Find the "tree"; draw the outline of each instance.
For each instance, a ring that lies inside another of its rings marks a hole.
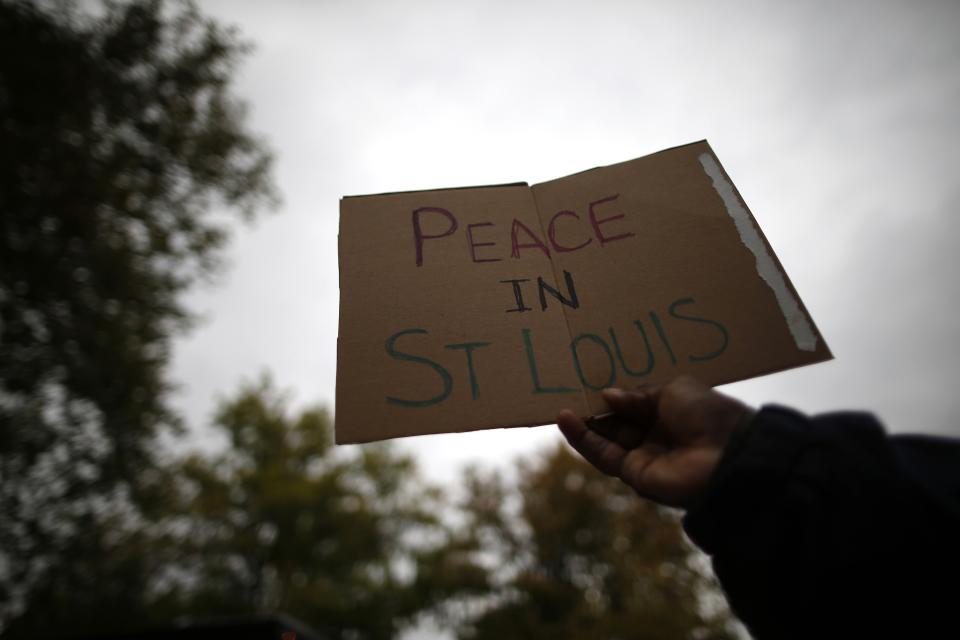
[[[569,639],[584,638],[735,638],[732,619],[712,578],[698,561],[697,553],[684,537],[675,513],[639,498],[618,480],[603,476],[560,444],[534,461],[517,467],[518,482],[512,486],[495,473],[485,475],[475,471],[468,476],[463,535],[472,540],[476,550],[489,561],[491,589],[475,607],[481,613],[467,616],[459,637],[479,640],[511,637]]]
[[[222,405],[214,425],[226,437],[227,449],[215,456],[193,455],[172,473],[181,503],[167,519],[167,530],[180,532],[168,540],[169,560],[158,578],[151,608],[155,615],[215,615],[283,611],[308,622],[331,638],[390,639],[417,615],[451,594],[437,578],[437,545],[446,532],[438,516],[443,511],[442,494],[419,480],[412,459],[395,454],[387,445],[367,445],[348,454],[333,450],[329,414],[316,406],[291,416],[284,397],[265,379]],[[456,591],[467,581],[469,574],[457,573]]]
[[[85,15],[69,3],[42,4],[0,0],[0,239],[0,469],[0,629],[15,615],[46,616],[29,602],[64,603],[96,584],[111,560],[118,520],[130,524],[150,508],[150,471],[158,464],[153,453],[157,435],[177,428],[178,420],[168,401],[169,385],[165,377],[172,335],[190,325],[180,296],[195,280],[211,275],[228,232],[227,210],[249,217],[274,200],[268,151],[244,128],[243,105],[231,95],[230,78],[246,46],[230,31],[201,16],[193,6],[148,0],[106,5],[98,16]]]

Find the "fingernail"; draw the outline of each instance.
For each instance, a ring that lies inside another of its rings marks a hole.
[[[621,389],[615,388],[606,388],[601,392],[605,399],[615,401],[623,398],[625,394]]]

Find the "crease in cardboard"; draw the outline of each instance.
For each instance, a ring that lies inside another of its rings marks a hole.
[[[541,235],[541,237],[548,237],[544,226],[541,209],[536,197],[536,192],[534,188],[530,188],[530,194],[533,200]],[[549,255],[549,260],[554,280],[554,285],[559,286],[560,281],[559,270],[560,268],[553,255]],[[561,304],[560,307],[563,317],[568,338],[572,344],[573,336],[567,311],[566,306]],[[587,392],[582,382],[579,386],[583,403],[589,413],[593,411]]]
[[[699,161],[721,199],[727,212],[733,221],[742,242],[755,257],[757,273],[773,292],[789,330],[798,349],[811,352],[816,350],[817,336],[795,296],[788,286],[782,273],[775,263],[749,214],[740,202],[731,183],[726,177],[717,162],[710,153],[705,152],[699,155]]]

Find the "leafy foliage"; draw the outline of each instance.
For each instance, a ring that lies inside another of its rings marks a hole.
[[[638,497],[619,481],[601,475],[562,445],[545,452],[539,460],[517,466],[517,485],[511,485],[496,474],[471,473],[468,483],[466,534],[490,562],[492,587],[478,614],[463,627],[460,637],[480,640],[509,637],[542,638],[733,638],[732,620],[711,578],[698,565],[698,554],[684,538],[676,514]]]
[[[30,603],[46,603],[36,619],[49,621],[48,609],[67,610],[66,603],[88,597],[91,582],[110,592],[102,574],[113,563],[117,519],[132,527],[142,510],[150,508],[148,486],[156,435],[177,427],[164,375],[172,336],[189,324],[180,296],[191,283],[212,273],[228,230],[225,212],[236,211],[248,217],[273,200],[269,153],[244,127],[242,105],[230,95],[230,77],[245,47],[232,32],[202,17],[192,6],[148,0],[108,5],[94,18],[65,2],[45,4],[0,0],[0,261],[0,496],[0,627]]]
[[[188,316],[178,297],[193,281],[211,271],[226,235],[225,221],[217,218],[213,205],[220,203],[249,214],[270,199],[269,156],[242,127],[242,108],[228,93],[230,75],[243,47],[234,36],[187,7],[170,15],[158,0],[109,6],[103,18],[94,21],[70,11],[64,15],[44,12],[29,3],[0,2],[0,172],[0,317],[5,356],[0,363],[0,388],[5,397],[38,396],[44,385],[59,384],[70,397],[88,400],[102,413],[104,430],[113,444],[111,473],[128,477],[149,460],[150,435],[172,420],[162,376],[173,332],[184,327]],[[10,425],[4,411],[4,450],[44,450],[49,442],[34,442]]]
[[[214,424],[225,435],[230,446],[218,457],[191,456],[174,475],[179,481],[178,493],[186,498],[175,512],[186,527],[177,540],[178,557],[166,571],[171,581],[162,588],[160,607],[206,615],[217,614],[284,611],[305,620],[334,638],[389,638],[432,601],[422,582],[416,581],[422,554],[432,548],[428,541],[444,533],[436,514],[442,512],[440,493],[419,482],[412,459],[395,454],[386,445],[355,448],[352,455],[333,451],[329,416],[323,409],[311,408],[291,417],[282,396],[265,380],[223,405]]]

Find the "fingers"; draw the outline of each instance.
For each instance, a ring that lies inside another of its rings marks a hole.
[[[672,507],[688,508],[704,490],[719,460],[722,451],[707,447],[679,450],[671,450],[667,448],[659,448],[655,445],[646,445],[628,453],[623,465],[622,478],[624,482],[635,489],[640,495]]]
[[[658,486],[650,481],[650,471],[657,467],[656,462],[664,452],[664,448],[658,445],[649,443],[643,446],[630,450],[622,461],[620,478],[626,484],[635,490],[640,496],[662,502]]]
[[[609,475],[620,477],[626,450],[618,444],[588,429],[584,422],[570,410],[562,410],[557,418],[558,426],[570,445],[588,461],[601,471]]]
[[[658,414],[658,405],[662,390],[661,384],[642,388],[635,391],[627,391],[620,389],[604,389],[601,395],[615,413],[630,419],[639,425],[651,425],[656,421]]]
[[[615,442],[626,450],[640,446],[646,438],[648,432],[647,425],[638,424],[632,420],[616,413],[586,419],[585,423],[588,429],[611,441]]]
[[[643,497],[658,499],[658,495],[646,485],[645,475],[648,468],[663,451],[656,444],[627,449],[588,428],[586,424],[570,410],[564,410],[557,416],[557,424],[570,445],[587,461],[604,473],[621,479]]]
[[[665,385],[648,386],[634,391],[604,389],[603,396],[613,413],[585,422],[568,409],[560,413],[557,422],[568,441],[585,459],[606,474],[618,477],[644,497],[673,506],[686,507],[703,490],[719,460],[730,434],[749,407],[716,392],[694,378],[680,377]]]

